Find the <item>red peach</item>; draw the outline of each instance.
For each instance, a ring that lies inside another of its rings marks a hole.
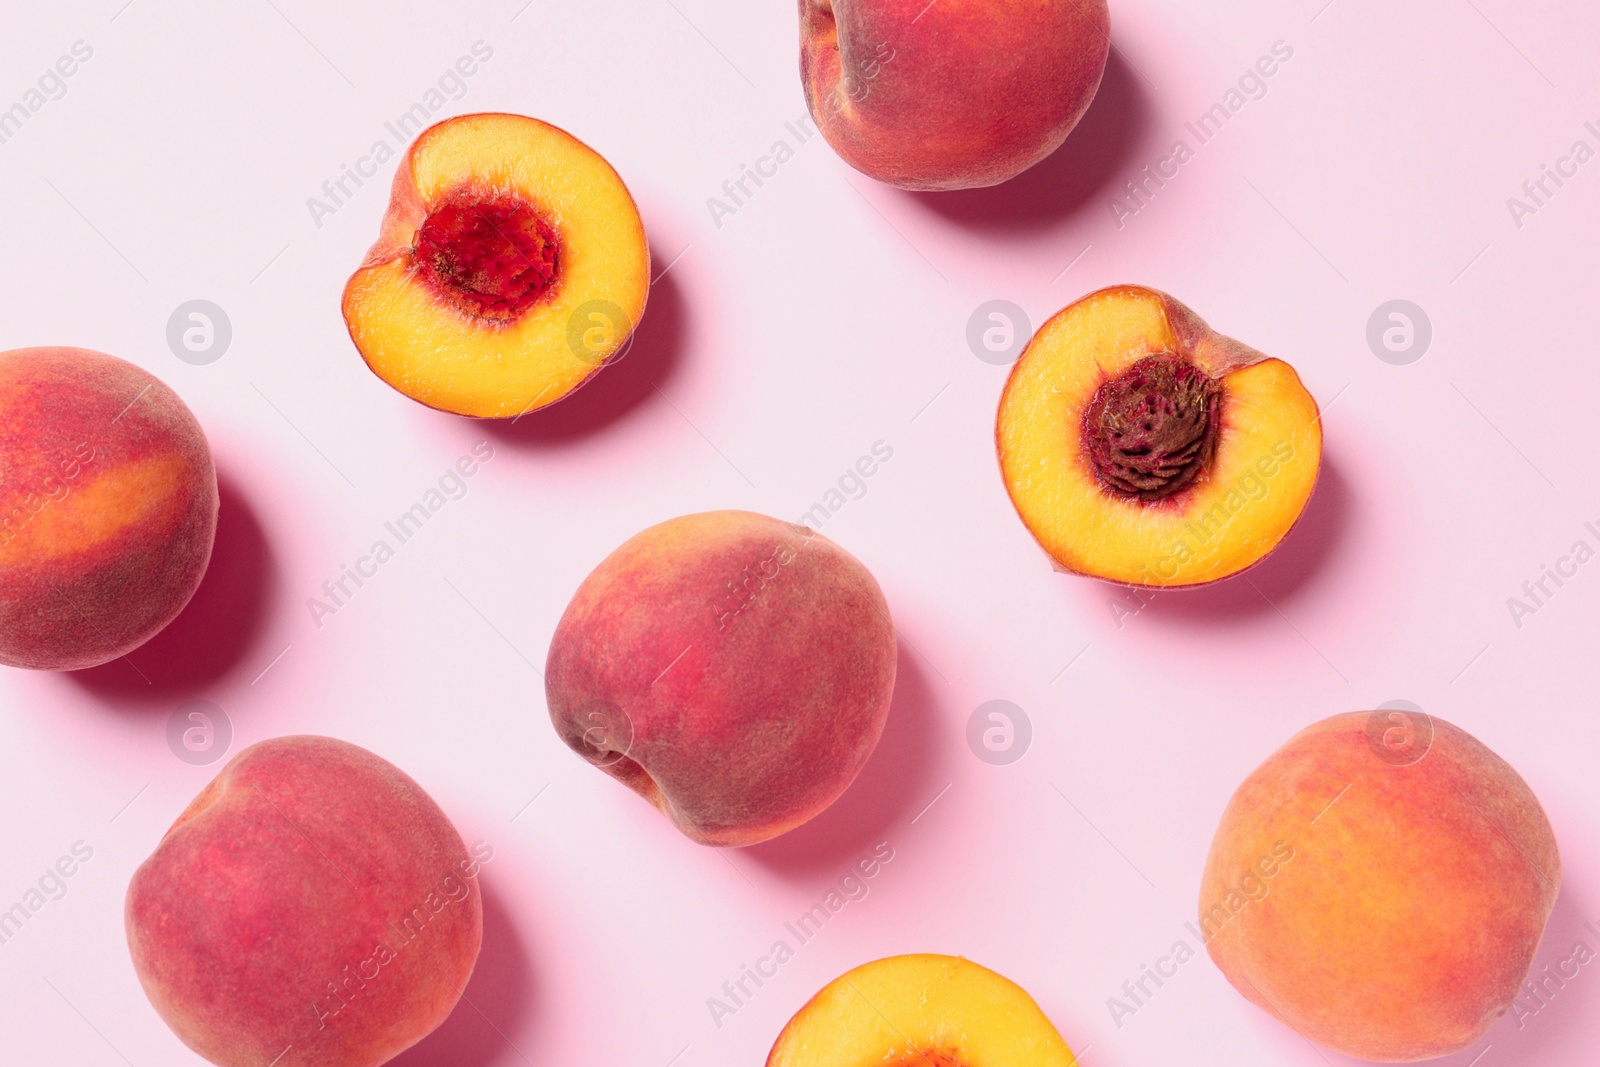
[[[1111,46],[1107,0],[819,0],[799,0],[802,45],[801,73],[808,104],[822,134],[847,163],[874,178],[906,189],[943,190],[996,185],[1040,162],[1060,146],[1088,108],[1100,84]]]
[[[857,776],[883,732],[897,667],[895,633],[882,592],[869,572],[850,555],[811,529],[747,512],[723,511],[681,517],[647,529],[615,550],[581,584],[558,625],[549,652],[545,685],[550,716],[563,740],[579,754],[648,799],[691,839],[714,845],[747,845],[777,836],[807,821],[833,803]]]
[[[401,770],[362,748],[326,737],[296,736],[262,742],[239,753],[185,810],[132,879],[126,899],[126,927],[135,970],[155,1009],[188,1047],[221,1067],[377,1067],[420,1040],[448,1017],[473,971],[482,938],[482,898],[475,876],[493,851],[480,843],[470,855],[454,827],[430,797]]]
[[[215,470],[205,435],[191,412],[171,389],[143,369],[108,355],[74,348],[33,348],[0,353],[0,664],[37,669],[73,670],[101,664],[137,648],[171,622],[189,601],[209,565],[219,504]]]

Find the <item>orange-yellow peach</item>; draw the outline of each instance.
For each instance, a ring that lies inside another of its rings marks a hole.
[[[36,669],[77,670],[114,660],[146,642],[175,618],[192,597],[208,567],[215,535],[219,501],[214,465],[206,437],[192,413],[170,388],[141,368],[103,353],[53,346],[0,352],[0,664]]]
[[[1476,739],[1445,721],[1414,712],[1381,711],[1334,716],[1301,731],[1248,777],[1227,806],[1208,858],[1200,892],[1200,928],[1212,959],[1242,995],[1320,1045],[1370,1061],[1403,1062],[1450,1055],[1475,1043],[1520,993],[1558,892],[1562,872],[1555,837],[1537,798],[1516,771]]]
[[[1035,334],[1010,374],[999,405],[995,440],[1006,489],[1023,522],[1059,569],[1127,584],[1166,587],[1197,586],[1236,574],[1264,559],[1287,536],[1311,497],[1320,470],[1322,439],[1318,407],[1291,366],[1214,332],[1188,308],[1164,293],[1137,286],[1118,286],[1093,293],[1055,315]]]
[[[910,190],[945,190],[996,185],[1040,162],[1060,146],[1088,108],[1100,84],[1111,45],[1107,0],[808,0],[800,0],[802,83],[810,110],[824,137],[848,164],[875,179]]]
[[[606,558],[581,584],[555,630],[546,667],[547,707],[560,738],[584,758],[639,793],[695,841],[713,845],[744,846],[777,836],[812,818],[833,803],[856,777],[880,738],[889,709],[896,668],[896,639],[885,598],[871,574],[853,557],[811,529],[747,512],[721,511],[675,518],[638,533]]]
[[[767,1059],[767,1067],[1075,1067],[1078,1061],[1053,1024],[1025,990],[1001,975],[961,957],[921,954],[889,957],[853,969],[827,985],[798,1011],[780,1034]]]
[[[481,842],[470,853],[446,816],[418,784],[393,765],[357,746],[325,737],[295,736],[266,741],[244,750],[195,798],[132,878],[124,915],[135,971],[154,1008],[187,1046],[219,1067],[377,1067],[426,1036],[450,1014],[474,968],[482,938],[482,898],[476,877],[494,850]]]
[[[643,315],[650,282],[650,258],[644,228],[627,187],[603,157],[565,131],[531,118],[504,113],[454,117],[426,129],[402,156],[379,238],[345,288],[342,311],[352,340],[373,373],[405,395],[439,410],[478,417],[515,417],[553,403],[569,394],[621,351]]]

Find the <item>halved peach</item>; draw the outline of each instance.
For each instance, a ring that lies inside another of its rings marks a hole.
[[[1028,993],[1009,979],[964,958],[931,953],[890,957],[860,966],[832,981],[801,1008],[781,1032],[767,1059],[767,1067],[1073,1067],[1078,1060],[1047,1016]]]
[[[379,239],[346,286],[342,309],[352,340],[373,372],[402,393],[430,407],[473,417],[514,417],[550,404],[571,393],[623,348],[644,311],[650,280],[650,256],[641,219],[624,182],[601,156],[566,132],[538,120],[510,114],[477,114],[448,119],[425,130],[402,157]]]
[[[1194,312],[1164,293],[1137,286],[1118,286],[1093,293],[1053,316],[1034,336],[1012,371],[1000,402],[995,439],[1006,488],[1025,525],[1061,570],[1132,584],[1170,588],[1202,584],[1237,574],[1265,558],[1287,535],[1310,499],[1320,469],[1321,431],[1318,407],[1291,366],[1212,331]]]

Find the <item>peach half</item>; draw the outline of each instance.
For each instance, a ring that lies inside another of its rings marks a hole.
[[[561,129],[531,118],[507,114],[476,114],[448,119],[425,130],[402,156],[379,238],[346,286],[342,308],[351,338],[373,373],[405,395],[436,409],[476,417],[515,417],[553,403],[569,394],[621,351],[643,315],[650,283],[650,258],[644,228],[629,191],[612,167],[596,152]]]
[[[828,984],[797,1012],[779,1035],[766,1061],[769,1067],[1076,1067],[1077,1059],[1048,1017],[1026,991],[1005,977],[961,957],[930,954],[892,956],[857,967]]]
[[[849,165],[879,181],[912,190],[946,190],[990,186],[1006,181],[1044,159],[1060,146],[1089,107],[1100,85],[1111,46],[1107,0],[804,0],[799,0],[802,83],[810,111],[826,140]]]
[[[155,1010],[189,1048],[220,1067],[378,1067],[424,1037],[451,1014],[474,968],[482,940],[482,899],[477,875],[494,851],[482,842],[469,852],[450,820],[416,782],[392,764],[357,746],[327,737],[295,736],[264,741],[240,752],[188,806],[133,876],[126,896],[125,923],[134,969]]]
[[[1188,308],[1163,293],[1137,286],[1119,286],[1092,293],[1055,315],[1036,333],[1013,368],[999,404],[995,442],[1009,498],[1030,532],[1061,570],[1134,585],[1172,587],[1199,585],[1236,574],[1264,559],[1286,537],[1311,498],[1320,468],[1322,439],[1318,407],[1291,366],[1214,332]]]
[[[0,664],[34,669],[76,670],[111,661],[137,648],[169,624],[189,602],[210,564],[220,502],[212,456],[203,430],[184,402],[165,384],[137,366],[103,353],[53,346],[0,352]]]
[[[1206,863],[1200,897],[1200,928],[1212,960],[1241,994],[1312,1041],[1351,1056],[1388,1063],[1446,1056],[1474,1044],[1520,993],[1559,890],[1562,870],[1555,837],[1536,796],[1512,767],[1467,732],[1419,712],[1383,710],[1334,716],[1304,729],[1246,778],[1225,809]]]
[[[680,517],[643,530],[612,553],[581,583],[557,626],[545,668],[548,711],[561,739],[583,758],[643,796],[692,839],[710,845],[745,846],[782,834],[821,813],[847,789],[872,753],[886,724],[896,672],[896,637],[884,596],[865,566],[811,529],[748,512],[722,511]]]

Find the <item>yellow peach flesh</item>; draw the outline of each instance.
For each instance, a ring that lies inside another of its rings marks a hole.
[[[767,1060],[767,1067],[928,1067],[1075,1067],[1077,1060],[1052,1023],[1028,993],[1009,979],[964,958],[921,953],[892,957],[863,965],[834,980],[801,1009],[780,1034]]]
[[[446,121],[424,132],[403,159],[382,236],[347,286],[343,308],[352,338],[374,372],[404,394],[435,408],[478,417],[514,417],[554,402],[572,391],[621,349],[642,316],[650,282],[649,254],[642,223],[626,186],[603,158],[568,133],[536,120],[515,115],[474,115]],[[434,206],[465,190],[485,197],[506,193],[529,203],[550,222],[560,241],[560,268],[554,285],[525,313],[510,323],[492,323],[464,312],[440,297],[419,273],[413,253],[416,232]]]
[[[1064,569],[1131,584],[1169,587],[1202,584],[1239,572],[1271,553],[1298,519],[1314,487],[1320,465],[1321,433],[1317,406],[1290,365],[1214,336],[1185,308],[1150,290],[1127,287],[1095,293],[1055,316],[1040,329],[1017,364],[1003,396],[997,423],[997,446],[1008,489],[1022,519],[1050,556]],[[1221,424],[1211,469],[1201,482],[1163,501],[1145,503],[1118,497],[1101,486],[1080,435],[1084,413],[1100,386],[1145,357],[1166,352],[1184,354],[1222,383]]]

